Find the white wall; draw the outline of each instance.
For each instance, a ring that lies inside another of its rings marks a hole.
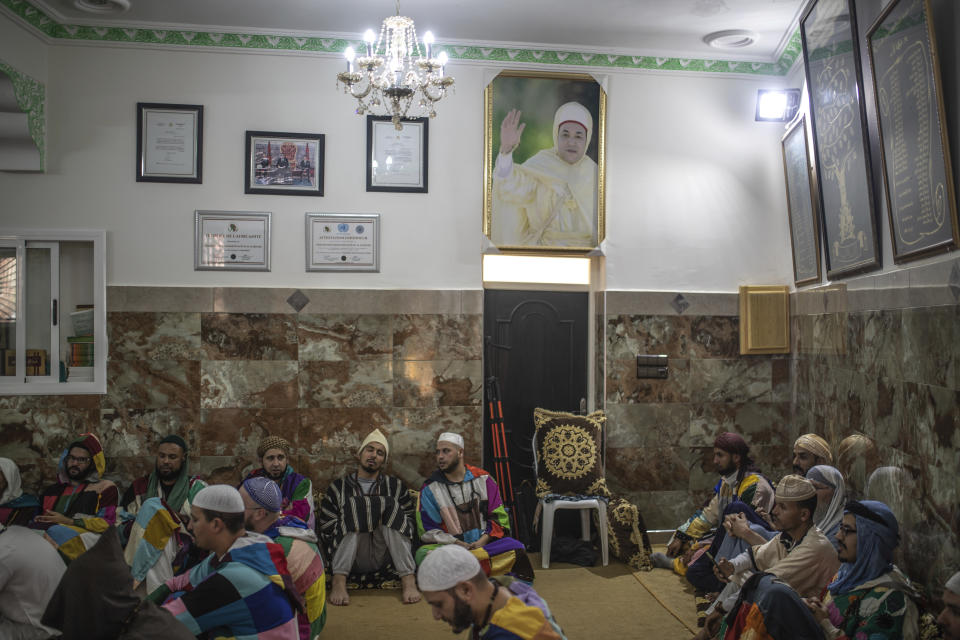
[[[365,193],[365,120],[353,113],[353,100],[335,91],[335,73],[344,66],[341,61],[322,57],[52,45],[49,51],[48,114],[48,172],[43,175],[0,174],[0,218],[5,226],[106,228],[108,232],[108,285],[262,286],[352,288],[479,288],[482,202],[483,67],[451,64],[457,92],[441,102],[430,128],[430,191],[429,195]],[[648,73],[613,73],[608,86],[607,286],[612,289],[732,291],[741,283],[785,283],[791,280],[789,242],[779,145],[782,126],[753,122],[756,89],[783,81]],[[203,185],[172,185],[134,182],[135,106],[138,101],[205,104]],[[326,133],[325,196],[321,198],[243,195],[244,131],[248,129]],[[193,211],[197,209],[268,211],[274,212],[273,268],[271,273],[194,272],[193,268]],[[303,225],[305,212],[380,212],[383,217],[382,271],[378,274],[304,273]]]
[[[33,31],[23,27],[19,21],[14,21],[0,9],[0,60],[40,82],[47,84],[47,62],[48,48]]]

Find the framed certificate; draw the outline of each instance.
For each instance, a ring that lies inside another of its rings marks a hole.
[[[204,211],[196,210],[195,215],[195,270],[219,270],[270,271],[271,260],[270,243],[272,212]]]
[[[203,105],[191,105],[148,103],[137,103],[137,150],[136,181],[141,182],[202,183]]]
[[[305,218],[306,224],[306,271],[356,271],[379,272],[380,268],[379,252],[380,248],[380,214],[339,214],[307,213]]]
[[[428,189],[428,121],[426,117],[400,121],[400,130],[394,125],[390,116],[371,116],[367,115],[367,136],[366,191],[371,192],[395,192],[426,193]]]

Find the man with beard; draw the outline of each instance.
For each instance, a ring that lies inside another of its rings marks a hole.
[[[505,577],[489,579],[475,556],[465,548],[458,545],[451,544],[439,547],[427,554],[417,571],[417,579],[425,600],[431,607],[434,619],[445,621],[456,635],[471,628],[473,638],[487,640],[566,640],[561,629],[554,619],[545,601],[528,584]]]
[[[318,530],[323,539],[332,567],[333,577],[329,602],[335,605],[348,605],[347,580],[350,574],[390,573],[389,567],[400,577],[403,603],[414,603],[421,600],[414,576],[416,568],[411,551],[413,531],[412,516],[413,504],[406,486],[399,478],[382,473],[389,451],[387,439],[377,428],[364,439],[357,453],[358,471],[334,481],[327,490],[320,506]]]
[[[85,433],[69,445],[60,458],[57,475],[57,482],[45,488],[41,495],[41,514],[35,517],[31,526],[46,530],[46,536],[68,562],[76,558],[96,543],[101,533],[115,524],[119,490],[113,482],[101,479],[105,466],[105,458],[100,442],[93,433]]]
[[[126,547],[125,557],[132,570],[134,580],[138,583],[145,580],[148,594],[169,579],[179,570],[187,568],[201,559],[190,560],[188,554],[192,546],[192,538],[187,529],[193,497],[207,485],[198,476],[190,476],[186,442],[176,434],[163,437],[158,446],[155,469],[148,475],[136,479],[124,494],[121,503],[120,519],[125,522]]]
[[[282,547],[295,588],[304,600],[304,610],[298,613],[300,640],[311,640],[317,637],[324,625],[326,617],[325,602],[325,579],[323,563],[317,544],[317,536],[303,521],[296,517],[281,514],[282,497],[277,484],[261,476],[246,480],[238,489],[245,506],[245,530],[263,534]]]
[[[724,586],[713,576],[711,557],[734,551],[733,541],[728,541],[726,531],[720,526],[727,515],[742,513],[758,532],[767,531],[771,527],[759,516],[771,508],[774,494],[771,484],[754,464],[746,442],[738,433],[725,432],[716,437],[713,447],[713,462],[720,479],[714,488],[712,496],[706,504],[677,529],[668,545],[666,555],[658,553],[651,555],[654,565],[663,568],[671,568],[680,575],[684,575],[696,588],[708,593],[719,591]],[[714,537],[709,536],[717,528]]]
[[[800,435],[795,442],[793,450],[794,455],[793,462],[793,469],[795,474],[803,476],[813,467],[819,465],[831,465],[833,461],[833,456],[828,443],[820,436],[814,433]]]
[[[779,482],[771,515],[779,533],[769,541],[759,536],[737,518],[731,518],[724,522],[729,535],[745,540],[753,546],[732,559],[719,558],[714,570],[718,579],[728,583],[709,611],[701,638],[707,638],[711,632],[715,632],[722,616],[735,608],[741,586],[749,573],[771,573],[802,596],[811,597],[819,595],[839,568],[836,549],[815,525],[813,520],[817,505],[817,492],[810,480],[798,475],[787,475]]]
[[[533,569],[522,543],[508,536],[509,519],[501,499],[497,483],[487,471],[467,464],[463,461],[464,443],[462,436],[454,433],[442,433],[438,439],[436,451],[437,469],[424,484],[420,493],[417,514],[418,533],[422,541],[428,543],[417,550],[416,558],[418,565],[428,553],[439,545],[453,544],[469,550],[477,557],[487,575],[511,573],[531,583],[534,577]]]
[[[254,477],[267,477],[279,485],[283,499],[283,514],[295,516],[306,522],[311,529],[315,527],[314,503],[312,483],[309,478],[295,472],[289,462],[291,450],[290,444],[283,437],[271,435],[262,439],[257,450],[258,459],[261,466],[250,472],[244,480]]]
[[[956,572],[947,582],[943,594],[943,599],[944,607],[937,618],[937,622],[940,626],[943,632],[944,640],[960,640],[960,572]]]

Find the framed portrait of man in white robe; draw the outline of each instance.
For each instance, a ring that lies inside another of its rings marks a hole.
[[[588,74],[504,71],[495,77],[485,89],[484,232],[497,247],[508,249],[558,251],[588,251],[597,247],[604,238],[605,143],[606,95],[600,83]]]

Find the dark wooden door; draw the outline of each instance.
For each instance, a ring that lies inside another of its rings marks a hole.
[[[486,290],[484,297],[485,376],[488,382],[494,377],[499,383],[513,484],[516,488],[524,478],[534,478],[531,442],[534,430],[533,411],[535,407],[578,412],[587,397],[588,307],[588,292],[550,292],[499,290]],[[490,384],[485,389],[484,467],[494,474],[489,404]]]

